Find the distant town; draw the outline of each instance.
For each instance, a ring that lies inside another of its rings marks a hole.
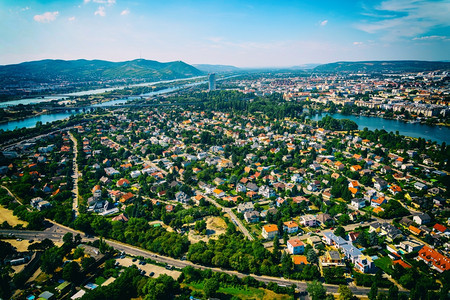
[[[308,71],[279,70],[273,71],[212,73],[178,82],[153,83],[148,86],[129,86],[96,94],[72,95],[26,105],[10,103],[0,109],[3,126],[19,120],[66,112],[70,114],[50,123],[40,122],[27,128],[7,128],[0,131],[0,277],[0,298],[9,299],[324,299],[448,299],[450,284],[450,174],[448,136],[450,121],[449,71],[379,73],[363,72],[331,73]],[[417,137],[391,128],[388,122],[383,128],[371,129],[358,125],[358,118],[366,118],[414,126]],[[439,129],[437,137],[429,136],[428,128]],[[4,102],[19,100],[13,97]]]

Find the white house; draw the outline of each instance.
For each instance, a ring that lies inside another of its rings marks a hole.
[[[304,243],[298,239],[292,239],[287,242],[287,248],[288,252],[295,255],[296,254],[300,254],[304,253]]]

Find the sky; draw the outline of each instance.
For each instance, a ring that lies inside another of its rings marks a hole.
[[[323,0],[309,1],[257,0],[253,1],[237,0],[76,0],[0,0],[0,65],[10,64],[43,59],[98,59],[114,61],[122,61],[142,58],[165,62],[180,60],[190,64],[212,64],[233,65],[239,67],[278,67],[297,66],[310,63],[325,63],[339,61],[382,60],[450,60],[450,0],[425,1],[421,0]]]

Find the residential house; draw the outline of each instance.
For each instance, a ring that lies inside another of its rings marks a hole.
[[[244,213],[244,218],[247,222],[248,223],[254,223],[259,222],[260,213],[258,211],[252,210],[253,211],[248,211]]]
[[[424,184],[420,182],[416,182],[415,184],[414,182],[414,187],[419,190],[426,190],[428,188],[427,185]]]
[[[241,192],[245,193],[247,189],[245,185],[241,183],[237,183],[236,188],[236,192],[239,193]]]
[[[300,270],[306,265],[310,263],[307,261],[307,257],[304,255],[292,255],[292,259],[295,271],[296,270]]]
[[[292,254],[300,254],[304,253],[304,251],[305,247],[303,242],[298,239],[292,239],[287,241],[287,251]]]
[[[132,179],[139,177],[141,175],[141,171],[139,170],[133,170],[135,171],[131,171],[130,174],[131,178],[134,178]]]
[[[362,208],[366,206],[365,201],[365,199],[361,198],[353,198],[351,201],[351,206],[352,206],[358,209]]]
[[[374,179],[373,180],[374,184],[374,188],[379,191],[386,189],[388,184],[386,181],[380,178],[376,178]]]
[[[219,189],[214,189],[213,191],[213,195],[218,198],[221,198],[225,196],[225,194],[223,190]]]
[[[385,197],[376,197],[371,200],[371,206],[377,208],[375,207],[380,207],[382,205],[387,203],[387,201]]]
[[[297,174],[293,174],[291,177],[291,181],[295,183],[299,183],[303,182],[303,178],[300,174],[296,173]]]
[[[345,267],[345,263],[342,258],[338,251],[334,250],[328,250],[320,259],[320,263],[322,267],[322,268],[327,267]]]
[[[259,194],[266,198],[268,198],[276,196],[276,195],[275,191],[271,188],[265,185],[264,185],[259,188],[258,193]]]
[[[243,202],[245,203],[240,203],[237,207],[237,212],[239,213],[243,213],[251,211],[255,210],[254,209],[254,204],[251,202]]]
[[[290,234],[298,231],[298,224],[295,222],[293,221],[283,222],[283,230]]]
[[[175,194],[175,200],[181,203],[186,203],[188,202],[188,198],[189,198],[187,194],[182,191],[180,191]]]
[[[277,214],[278,210],[275,208],[270,208],[267,210],[265,210],[261,212],[260,217],[262,218],[266,218],[268,214],[275,215]]]
[[[92,195],[93,193],[94,198],[101,198],[102,194],[102,189],[100,185],[95,185],[92,190]]]
[[[369,256],[363,255],[361,255],[356,259],[355,266],[360,272],[365,273],[372,273],[375,269],[375,265],[372,258]]]
[[[117,187],[129,187],[130,183],[130,181],[124,178],[123,178],[119,180],[116,184]]]
[[[344,245],[348,243],[346,240],[339,236],[337,236],[331,231],[324,231],[323,234],[325,243],[330,246],[335,246],[336,248],[340,248]]]
[[[399,229],[388,223],[380,223],[376,222],[378,223],[372,223],[369,228],[369,232],[375,231],[381,235],[386,235],[388,241],[392,241],[396,239],[403,239],[404,237],[402,233]]]
[[[419,251],[418,259],[425,261],[428,265],[439,272],[443,272],[449,270],[450,270],[450,258],[447,257],[441,254],[435,250],[430,248],[427,246],[423,246]]]
[[[305,215],[300,217],[300,222],[303,226],[312,227],[316,226],[317,222],[316,221],[316,217],[312,215]]]
[[[327,213],[323,213],[316,216],[316,218],[318,225],[322,225],[324,226],[327,224],[325,223],[329,223],[333,222],[333,218],[328,214]]]
[[[267,224],[269,225],[264,225],[262,231],[262,236],[266,239],[272,239],[278,235],[278,229],[277,225],[271,224]]]
[[[356,260],[362,255],[362,253],[359,249],[355,247],[351,244],[345,244],[341,246],[341,249],[345,257],[345,258],[349,259],[352,263],[356,264]]]
[[[410,240],[401,241],[399,245],[400,248],[405,249],[403,250],[407,253],[418,251],[425,245],[421,243],[414,239],[408,239]]]
[[[431,218],[428,214],[424,213],[423,214],[417,215],[416,214],[413,218],[413,221],[417,224],[422,225],[427,224],[431,222]]]

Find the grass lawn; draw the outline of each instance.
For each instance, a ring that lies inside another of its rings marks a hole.
[[[230,297],[235,296],[241,299],[262,299],[266,300],[273,299],[278,299],[282,300],[286,299],[290,299],[290,295],[281,294],[277,294],[272,291],[266,289],[260,288],[256,288],[250,287],[246,288],[242,286],[243,287],[220,287],[218,292],[222,294],[229,295]],[[189,283],[191,284],[185,285],[193,290],[199,291],[203,291],[203,283]]]
[[[10,210],[0,205],[0,223],[2,223],[5,221],[7,221],[9,225],[14,226],[21,224],[25,227],[29,224],[28,223],[24,221],[18,219],[18,217],[13,215],[13,211]]]
[[[375,265],[387,273],[390,274],[392,273],[392,261],[389,257],[385,256],[374,261]]]

